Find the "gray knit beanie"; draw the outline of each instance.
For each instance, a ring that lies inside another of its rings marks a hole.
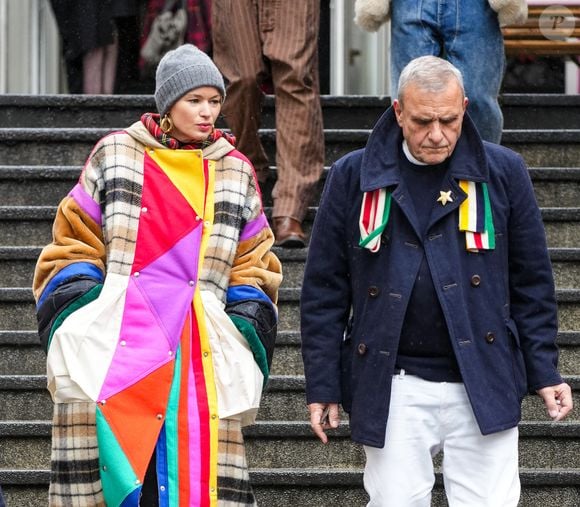
[[[172,105],[188,92],[196,88],[207,86],[215,87],[225,99],[225,87],[222,75],[209,56],[191,44],[185,44],[166,53],[158,64],[156,75],[156,82],[155,99],[158,110],[162,118],[168,112]]]

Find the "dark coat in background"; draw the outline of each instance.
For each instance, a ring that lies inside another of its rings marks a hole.
[[[62,55],[66,63],[67,78],[69,93],[83,93],[83,56],[93,49],[110,45],[113,41],[116,28],[115,19],[127,18],[136,20],[138,6],[136,0],[50,0],[51,5],[61,38],[62,48]]]

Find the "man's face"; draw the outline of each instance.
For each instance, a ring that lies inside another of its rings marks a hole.
[[[403,104],[396,99],[393,104],[398,124],[401,128],[411,154],[420,161],[431,165],[441,163],[451,155],[460,136],[463,117],[468,101],[463,95],[460,86],[455,80],[451,79],[443,92],[432,92],[421,89],[414,84],[410,84],[404,91]]]

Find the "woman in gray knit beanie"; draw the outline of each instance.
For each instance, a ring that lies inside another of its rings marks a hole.
[[[185,44],[165,54],[158,66],[156,73],[155,101],[161,118],[160,125],[165,134],[170,134],[181,142],[204,141],[208,137],[219,114],[225,94],[225,85],[221,74],[211,59],[207,55],[191,44]],[[195,96],[199,99],[194,102],[190,98]],[[202,105],[210,105],[206,110]]]
[[[127,129],[104,136],[90,153],[78,183],[62,201],[53,226],[54,240],[39,256],[33,284],[41,340],[47,352],[48,388],[55,403],[49,496],[49,505],[120,505],[148,507],[163,505],[254,505],[241,427],[253,423],[270,369],[277,328],[277,295],[282,276],[280,262],[271,250],[274,238],[265,215],[254,170],[247,158],[235,149],[233,137],[214,127],[225,93],[223,78],[209,57],[190,44],[165,54],[157,69],[155,98],[159,114],[147,113]]]

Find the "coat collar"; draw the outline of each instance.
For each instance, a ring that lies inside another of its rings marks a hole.
[[[398,154],[403,140],[402,131],[396,121],[394,110],[391,105],[377,122],[371,133],[364,151],[361,172],[361,191],[365,192],[396,185],[400,182],[400,170],[398,164]],[[457,180],[465,180],[478,182],[489,181],[489,170],[483,143],[472,121],[466,112],[463,119],[462,132],[450,159],[450,177]]]

